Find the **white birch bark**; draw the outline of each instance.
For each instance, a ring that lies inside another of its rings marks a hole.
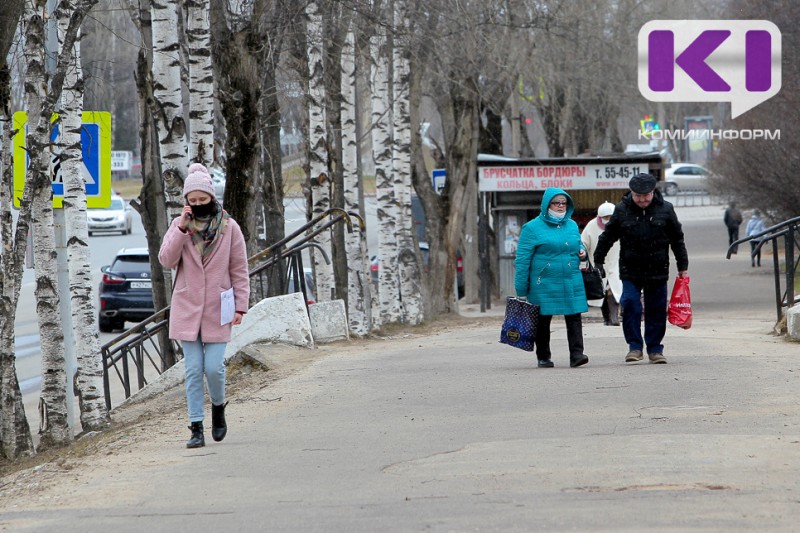
[[[30,154],[29,167],[26,180],[33,189],[32,204],[33,251],[36,274],[35,294],[40,337],[42,386],[39,403],[40,419],[40,447],[44,448],[66,444],[71,440],[67,409],[64,345],[57,281],[57,276],[50,169],[50,115],[43,116],[46,91],[44,64],[44,26],[42,16],[29,3],[26,9],[27,26],[25,52],[27,67],[25,82],[28,111],[28,129],[25,142]]]
[[[183,182],[188,166],[186,127],[183,111],[178,33],[179,21],[178,0],[153,0],[151,7],[153,42],[154,118],[159,137],[161,166],[169,221],[179,215],[183,205],[182,190]]]
[[[331,181],[328,177],[328,160],[326,122],[324,106],[325,96],[323,58],[322,19],[317,2],[310,2],[306,10],[308,17],[308,32],[309,96],[308,106],[309,126],[309,165],[312,184],[312,217],[316,218],[331,207],[330,189]],[[335,285],[332,264],[326,263],[320,253],[313,253],[313,262],[317,288],[317,300],[322,301],[330,300]],[[332,241],[330,231],[323,231],[315,239],[332,259]],[[320,180],[320,175],[325,178]]]
[[[356,70],[354,34],[351,30],[347,35],[342,50],[341,120],[343,155],[342,161],[345,210],[349,213],[359,214],[359,196],[358,155],[356,127],[357,118],[355,101],[356,97]],[[348,317],[350,330],[353,334],[361,336],[368,334],[371,327],[370,273],[368,259],[366,255],[366,227],[354,227],[353,231],[344,233],[348,272]]]
[[[189,156],[192,161],[210,165],[213,160],[214,130],[214,89],[212,65],[209,11],[209,0],[187,0],[187,33],[189,64]]]
[[[370,42],[372,63],[371,71],[371,103],[372,107],[371,122],[371,131],[373,155],[376,177],[376,191],[378,234],[378,255],[380,262],[378,281],[378,308],[373,317],[373,324],[376,328],[386,324],[401,321],[397,259],[398,255],[397,228],[400,214],[392,180],[392,150],[389,72],[390,59],[386,51],[387,41],[382,31],[371,38]]]
[[[395,40],[392,52],[393,56],[393,127],[394,135],[392,147],[392,160],[394,184],[400,211],[399,224],[397,235],[399,246],[398,258],[400,289],[403,308],[404,322],[411,324],[420,324],[424,318],[424,313],[421,289],[421,271],[413,235],[413,221],[411,213],[411,154],[410,145],[411,139],[409,97],[409,62],[404,47]],[[406,26],[404,18],[405,6],[403,1],[399,0],[395,2],[394,20],[395,27]]]
[[[61,169],[64,188],[63,208],[65,212],[69,277],[69,295],[71,306],[74,346],[77,363],[77,370],[75,378],[76,394],[79,400],[81,425],[84,431],[97,431],[109,426],[109,419],[104,397],[102,361],[97,325],[97,307],[92,274],[87,225],[84,167],[82,159],[81,140],[83,101],[83,80],[80,64],[80,42],[78,37],[75,42],[73,56],[67,68],[59,113],[60,117],[59,137]],[[69,13],[64,9],[57,10],[59,43],[62,43],[69,19]]]
[[[0,243],[2,243],[2,255],[0,259],[0,337],[0,442],[3,457],[13,460],[21,455],[33,455],[35,450],[26,414],[15,366],[16,361],[15,346],[15,327],[14,320],[18,304],[30,217],[30,188],[27,197],[23,196],[16,229],[16,234],[12,233],[11,198],[10,187],[0,187]],[[10,150],[2,150],[2,178],[4,183],[11,184],[13,176],[13,163]],[[11,146],[13,123],[11,116],[4,116],[2,123],[2,146]],[[0,102],[0,107],[5,108],[6,102]]]

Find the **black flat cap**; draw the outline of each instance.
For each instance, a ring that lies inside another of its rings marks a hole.
[[[629,187],[634,193],[641,194],[647,194],[651,192],[656,188],[657,180],[653,175],[645,173],[641,173],[632,177],[629,183]]]

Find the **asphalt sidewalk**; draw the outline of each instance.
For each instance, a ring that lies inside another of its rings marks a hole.
[[[0,480],[0,530],[29,531],[274,531],[796,531],[800,500],[800,421],[798,344],[770,334],[776,317],[769,304],[753,306],[754,294],[769,294],[771,276],[749,268],[749,262],[719,260],[722,243],[714,238],[713,246],[697,240],[694,282],[702,301],[690,331],[669,326],[664,346],[668,365],[624,364],[626,349],[620,328],[603,326],[598,308],[591,308],[583,324],[588,366],[570,369],[563,320],[553,319],[553,369],[537,369],[534,355],[497,343],[504,306],[496,303],[487,314],[474,305],[460,307],[463,317],[310,350],[276,346],[265,347],[280,364],[267,371],[241,364],[232,370],[228,412],[229,432],[224,442],[214,444],[208,431],[206,448],[186,450],[185,404],[181,387],[113,415],[135,422],[80,441],[68,451]],[[719,211],[698,217],[699,222],[718,218]]]
[[[180,390],[160,401],[163,406],[120,433],[93,440],[82,450],[5,480],[0,501],[0,529],[19,531],[212,531],[456,531],[621,530],[696,531],[795,530],[800,498],[800,407],[796,398],[800,368],[797,344],[769,335],[773,320],[767,313],[747,318],[698,318],[689,332],[670,327],[666,340],[668,365],[626,364],[620,330],[587,317],[585,333],[589,365],[569,369],[563,322],[554,320],[554,369],[537,369],[532,355],[497,343],[501,310],[497,306],[491,316],[455,321],[428,330],[322,347],[311,351],[288,350],[285,361],[307,360],[291,369],[275,369],[280,380],[257,370],[245,370],[250,383],[230,392],[229,437],[198,450],[187,450]]]

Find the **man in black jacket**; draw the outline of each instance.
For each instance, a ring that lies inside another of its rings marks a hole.
[[[731,201],[728,208],[724,211],[724,223],[728,229],[729,239],[729,246],[739,239],[739,228],[743,221],[742,213],[737,209],[735,201]],[[738,246],[732,249],[732,254],[736,254],[738,250]]]
[[[602,268],[607,252],[616,241],[620,240],[620,276],[623,286],[621,300],[623,332],[629,349],[625,362],[637,362],[642,360],[645,346],[651,363],[662,364],[667,362],[664,356],[662,342],[666,331],[667,311],[667,283],[669,276],[669,247],[676,258],[678,277],[688,277],[688,256],[684,241],[684,234],[671,203],[665,201],[656,187],[657,179],[649,174],[638,174],[629,181],[630,190],[615,207],[615,211],[599,239],[594,255],[595,266]],[[644,296],[644,339],[641,331],[642,295]]]

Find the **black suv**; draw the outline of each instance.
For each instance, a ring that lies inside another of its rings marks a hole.
[[[155,313],[152,292],[151,271],[148,250],[144,248],[124,248],[118,252],[111,265],[102,267],[103,276],[99,288],[100,305],[99,310],[99,328],[101,332],[110,332],[116,329],[123,329],[125,321],[140,321]]]

